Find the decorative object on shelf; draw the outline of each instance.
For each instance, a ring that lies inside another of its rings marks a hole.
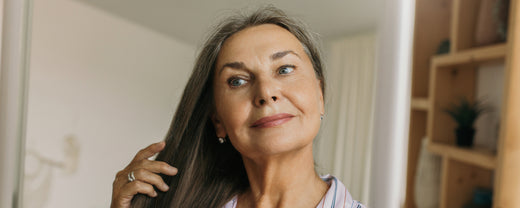
[[[481,188],[479,187],[474,189],[472,201],[464,206],[463,208],[491,208],[492,206],[492,190],[491,190],[487,188]]]
[[[505,41],[507,28],[507,20],[508,14],[509,0],[482,0],[480,4],[475,35],[475,42],[477,46],[482,46]]]
[[[449,39],[446,39],[444,40],[440,43],[436,52],[437,55],[446,54],[450,52],[450,46],[451,44]]]
[[[415,178],[415,190],[414,194],[417,208],[439,208],[439,196],[441,180],[440,177],[441,162],[441,158],[434,154],[427,151],[428,141],[427,137],[422,139],[422,141],[418,161]]]
[[[483,113],[484,113],[486,108],[483,105],[481,101],[470,102],[467,98],[462,98],[458,104],[454,104],[449,108],[445,109],[445,112],[449,114],[455,121],[458,125],[455,130],[456,138],[456,144],[461,147],[471,147],[473,144],[475,133],[476,131],[474,127],[474,124],[477,118]]]
[[[509,14],[509,10],[510,0],[499,0],[495,6],[494,13],[495,17],[497,18],[499,22],[498,29],[499,34],[502,41],[506,41],[507,35],[508,20]]]

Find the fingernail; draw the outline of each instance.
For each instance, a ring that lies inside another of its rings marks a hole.
[[[170,167],[170,170],[173,174],[173,172],[177,173],[178,171],[178,169],[174,167]]]
[[[157,196],[157,192],[154,191],[153,193],[153,197],[156,197]]]
[[[165,184],[164,183],[163,188],[166,192],[169,188],[169,186]]]

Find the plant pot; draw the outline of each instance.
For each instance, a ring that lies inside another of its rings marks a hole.
[[[473,146],[473,144],[475,133],[475,129],[472,127],[460,127],[460,126],[455,130],[456,136],[456,142],[457,146],[464,147],[469,147]]]

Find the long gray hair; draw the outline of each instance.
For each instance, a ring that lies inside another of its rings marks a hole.
[[[210,118],[214,111],[213,84],[214,69],[218,55],[224,42],[232,35],[246,28],[264,24],[275,24],[291,32],[301,43],[306,53],[311,60],[317,77],[320,81],[323,94],[325,90],[325,83],[322,64],[317,42],[314,35],[310,33],[302,23],[289,17],[282,11],[272,6],[265,6],[248,15],[240,14],[227,18],[215,28],[206,41],[196,61],[195,65],[165,139],[166,147],[155,160],[166,162],[179,169],[178,176],[168,176],[162,175],[163,180],[170,186],[170,190],[166,192],[157,191],[158,196],[154,198],[141,194],[134,197],[131,207],[221,207],[235,195],[244,191],[249,187],[249,183],[241,155],[229,142],[220,145],[216,137],[216,132]]]

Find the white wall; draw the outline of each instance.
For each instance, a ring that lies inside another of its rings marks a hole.
[[[504,82],[505,82],[504,76],[505,68],[503,63],[497,62],[499,63],[490,63],[480,66],[477,70],[476,97],[487,107],[487,111],[478,118],[475,124],[477,131],[475,137],[475,145],[494,150],[496,150],[498,142],[499,127],[501,118],[501,109],[503,101]]]
[[[77,139],[80,147],[77,171],[71,175],[58,168],[37,168],[38,160],[32,155],[26,156],[26,174],[38,173],[33,177],[26,177],[24,190],[27,197],[24,201],[25,207],[108,207],[111,196],[112,182],[116,172],[124,167],[138,150],[153,142],[160,141],[165,135],[179,98],[190,72],[195,53],[195,47],[163,35],[76,1],[68,0],[34,1],[27,132],[27,149],[55,161],[62,161],[64,156],[64,139],[69,135]]]

